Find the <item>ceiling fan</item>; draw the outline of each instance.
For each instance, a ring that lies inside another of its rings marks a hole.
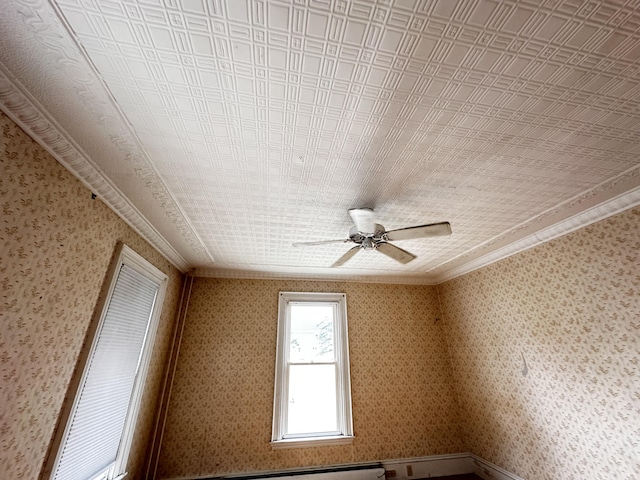
[[[356,245],[339,258],[331,267],[340,267],[362,249],[369,250],[376,250],[403,264],[408,263],[417,257],[413,254],[388,242],[402,240],[450,235],[452,233],[450,222],[445,222],[422,225],[387,231],[384,227],[374,221],[374,211],[370,208],[355,208],[348,211],[355,225],[350,230],[348,239],[318,241],[314,242],[304,242],[294,243],[293,246],[311,246],[335,243],[355,243]]]

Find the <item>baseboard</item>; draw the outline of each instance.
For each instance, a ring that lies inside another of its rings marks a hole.
[[[465,453],[387,460],[379,461],[377,465],[381,464],[385,471],[386,480],[416,480],[474,473],[485,480],[525,480],[471,453]],[[303,471],[296,469],[294,470],[251,472],[251,476],[265,475],[270,477],[279,474],[286,475],[294,479],[296,474],[300,475]],[[211,480],[227,478],[232,479],[233,475],[227,476],[204,476],[171,478],[166,480]],[[363,465],[361,466],[372,465],[368,463],[352,463],[347,466]],[[313,468],[303,473],[313,473]]]
[[[473,454],[468,454],[473,463],[474,468],[473,472],[485,480],[524,480],[523,478],[507,471],[502,468],[483,459]]]
[[[474,472],[474,462],[469,453],[459,453],[461,454],[440,455],[392,460],[386,460],[381,462],[386,474],[386,479],[391,480],[412,480],[441,477],[451,475],[456,475]]]

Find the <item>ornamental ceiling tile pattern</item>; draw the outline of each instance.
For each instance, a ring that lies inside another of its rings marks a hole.
[[[195,278],[189,302],[159,459],[158,478],[192,477],[414,457],[466,451],[460,440],[458,405],[454,398],[442,324],[435,321],[439,314],[435,287],[353,283]],[[279,291],[346,292],[347,299],[353,417],[355,439],[353,445],[280,450],[272,450],[270,443],[272,423],[278,303]]]
[[[149,223],[147,230],[168,240],[185,267],[222,276],[278,276],[431,279],[615,197],[640,188],[640,1],[346,0],[186,0],[152,1],[4,0],[0,32],[7,47],[0,55],[1,76],[18,89],[0,88],[3,107],[27,123],[36,116],[21,111],[14,99],[28,96],[48,120],[73,141],[58,148],[61,156],[77,148],[95,168],[87,182],[103,175],[113,197],[117,189],[127,197],[127,208],[137,210]],[[327,268],[348,248],[343,244],[301,249],[291,248],[291,242],[346,237],[350,224],[346,209],[371,205],[387,229],[447,220],[454,224],[452,237],[403,241],[402,246],[419,257],[404,267],[375,252],[360,253],[341,269]]]
[[[462,428],[466,445],[473,453],[527,479],[554,480],[608,479],[631,480],[640,477],[640,209],[632,209],[569,235],[439,286],[455,382],[462,413]]]

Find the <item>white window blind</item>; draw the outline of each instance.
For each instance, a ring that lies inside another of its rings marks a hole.
[[[139,379],[141,372],[141,361],[151,329],[154,307],[158,301],[162,278],[151,277],[134,265],[128,265],[126,257],[116,269],[115,280],[95,334],[93,343],[60,446],[52,476],[56,480],[90,480],[101,474],[110,479],[121,473],[116,467],[118,455],[121,454],[125,428],[131,429],[137,406],[132,405],[136,387],[139,391],[144,383]]]

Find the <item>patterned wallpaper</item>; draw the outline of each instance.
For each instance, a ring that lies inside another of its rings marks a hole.
[[[527,479],[570,480],[586,479],[629,480],[640,478],[640,209],[632,209],[543,245],[439,286],[442,301],[454,376],[462,413],[465,442],[473,453]]]
[[[634,479],[640,477],[640,256],[640,209],[634,209],[439,286],[445,319],[435,322],[439,314],[436,287],[321,282],[195,279],[159,462],[160,477],[215,474],[470,451],[527,479]],[[2,137],[0,145],[0,326],[0,478],[35,479],[39,475],[84,335],[117,240],[125,242],[171,276],[154,352],[129,468],[132,479],[145,478],[145,458],[180,292],[181,274],[144,241],[7,118],[0,114]],[[278,292],[282,290],[343,291],[348,297],[355,440],[350,446],[271,451],[270,444]]]
[[[436,287],[395,285],[318,282],[195,278],[190,300],[159,461],[158,478],[234,473],[451,453],[465,451],[460,441],[457,404],[454,399],[442,322],[435,321],[439,314]],[[355,438],[353,445],[281,450],[273,451],[270,447],[273,398],[278,298],[278,291],[322,291],[347,293],[354,428]]]
[[[164,359],[172,337],[173,325],[181,287],[181,274],[100,201],[91,199],[91,192],[6,117],[0,113],[2,136],[0,147],[0,207],[2,211],[0,230],[0,437],[0,479],[35,479],[39,476],[76,361],[117,241],[123,241],[169,275],[170,279],[153,355],[129,465],[132,479],[144,477],[146,451],[154,420],[156,400],[164,375]]]

